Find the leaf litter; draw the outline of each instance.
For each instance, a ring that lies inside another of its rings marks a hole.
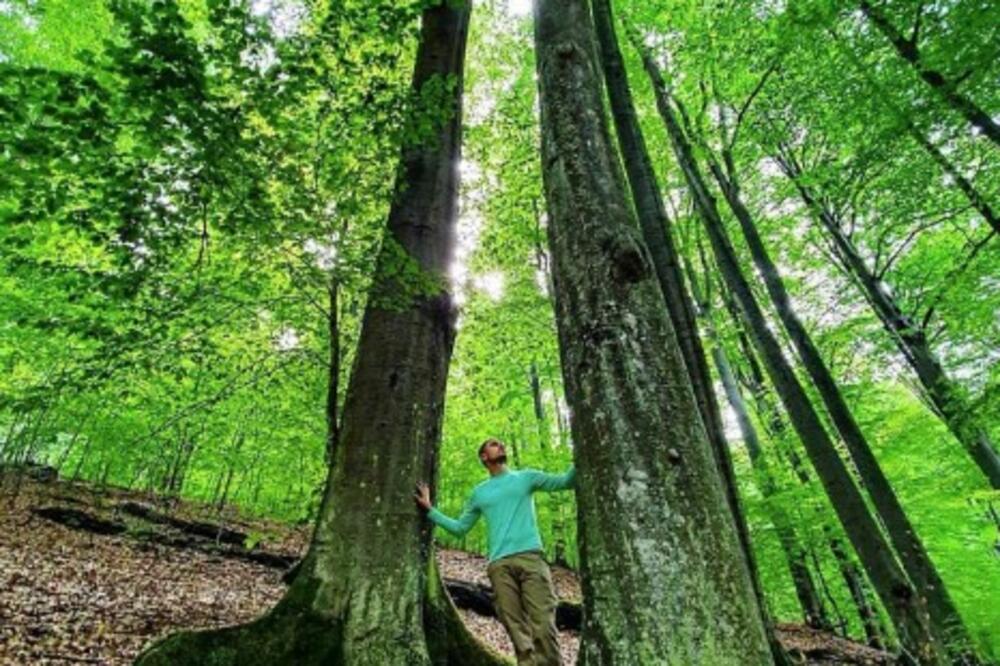
[[[32,512],[43,507],[74,507],[100,518],[121,519],[112,507],[126,500],[154,502],[154,498],[132,491],[109,488],[98,494],[89,486],[62,481],[43,483],[24,477],[12,484],[8,475],[0,478],[0,663],[4,666],[62,666],[70,664],[129,665],[146,644],[178,630],[216,627],[250,621],[264,613],[278,601],[286,589],[278,569],[209,552],[141,540],[131,530],[117,535],[102,535],[52,522]],[[308,528],[243,517],[231,506],[220,512],[196,503],[178,502],[169,507],[172,516],[190,520],[222,520],[226,526],[253,534],[259,548],[283,555],[303,553],[309,534]],[[857,643],[797,625],[778,625],[779,639],[802,664],[891,664],[887,654]],[[456,550],[437,549],[443,577],[489,586],[484,557]],[[473,634],[508,655],[514,655],[509,639],[497,619],[459,610]],[[553,579],[559,599],[580,602],[580,586],[573,571],[553,566]],[[574,631],[559,631],[560,648],[566,665],[575,663],[580,636]]]

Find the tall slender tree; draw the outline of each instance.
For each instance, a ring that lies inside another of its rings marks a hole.
[[[892,549],[869,511],[864,499],[772,332],[749,284],[743,275],[716,204],[694,155],[694,149],[674,111],[669,91],[651,54],[634,35],[634,41],[653,86],[658,109],[663,119],[677,160],[707,231],[721,273],[751,328],[751,333],[773,382],[851,541],[893,621],[899,635],[905,659],[913,663],[943,664],[947,661],[940,641],[931,629],[926,605],[901,568]]]
[[[781,441],[786,430],[786,423],[780,411],[770,398],[770,392],[755,352],[745,332],[745,319],[730,295],[723,290],[723,300],[737,331],[738,345],[747,370],[739,373],[739,380],[751,395],[757,416],[772,440]],[[884,648],[884,633],[877,611],[870,602],[867,583],[864,575],[849,555],[839,536],[833,534],[829,525],[823,524],[823,531],[839,572],[850,595],[869,644],[875,647]],[[804,463],[795,450],[787,448],[779,452],[779,456],[788,463],[796,478],[803,487],[810,486],[811,479]],[[822,574],[816,565],[817,575]],[[818,559],[814,550],[813,557]]]
[[[550,219],[547,229],[551,253],[560,353],[579,473],[577,490],[584,617],[579,663],[585,666],[621,664],[772,664],[760,614],[722,482],[648,252],[635,226],[604,110],[590,4],[587,0],[542,0],[535,4],[535,38],[541,113],[543,178]]]
[[[342,664],[346,666],[425,665],[498,665],[506,662],[469,635],[435,572],[429,526],[411,500],[416,482],[435,476],[448,366],[454,341],[454,312],[445,277],[453,249],[461,133],[462,74],[471,4],[442,1],[424,9],[412,87],[448,114],[437,129],[404,146],[396,191],[362,329],[343,414],[343,423],[310,548],[288,592],[271,612],[253,623],[213,631],[176,634],[139,656],[138,664],[296,665]],[[370,417],[376,407],[383,417]]]
[[[847,449],[909,579],[925,598],[933,629],[955,657],[969,663],[976,663],[974,645],[944,583],[904,510],[819,351],[795,311],[779,270],[766,248],[750,211],[744,203],[729,137],[724,136],[722,142],[722,161],[727,165],[724,169],[712,148],[701,141],[707,165],[739,225],[753,261],[801,363],[817,389],[824,406]],[[689,135],[698,131],[688,124]],[[675,103],[683,114],[680,102]]]
[[[736,417],[738,427],[749,456],[754,473],[755,482],[767,503],[767,511],[776,531],[806,623],[814,628],[827,629],[831,628],[822,599],[807,562],[807,552],[796,533],[794,522],[783,507],[771,501],[777,491],[778,487],[762,446],[738,381],[730,363],[715,322],[711,282],[706,270],[704,280],[699,282],[690,262],[685,262],[686,272],[689,277],[699,316],[704,322],[703,328],[711,346],[711,354],[728,402]]]
[[[860,290],[916,375],[929,403],[986,476],[993,488],[1000,488],[1000,457],[984,426],[970,406],[960,386],[950,378],[939,360],[926,333],[924,324],[907,315],[883,280],[871,269],[844,230],[837,214],[818,192],[805,181],[801,164],[787,146],[782,146],[775,158],[782,170],[793,181],[802,200],[832,241],[843,268]]]

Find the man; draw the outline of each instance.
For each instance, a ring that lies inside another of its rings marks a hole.
[[[495,439],[488,439],[479,447],[479,458],[490,474],[490,478],[476,485],[458,520],[450,518],[432,506],[427,484],[418,484],[415,500],[425,510],[432,521],[459,538],[467,533],[482,514],[487,522],[489,562],[487,572],[494,589],[496,610],[514,645],[518,666],[562,666],[555,623],[556,597],[549,568],[542,556],[542,544],[538,530],[532,493],[539,490],[554,491],[574,488],[576,469],[572,466],[562,475],[548,474],[534,469],[512,470],[507,469],[504,444]]]

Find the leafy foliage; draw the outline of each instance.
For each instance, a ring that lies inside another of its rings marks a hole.
[[[439,99],[455,81],[439,80],[415,92],[409,82],[422,2],[287,0],[232,2],[221,0],[39,0],[0,3],[0,399],[0,458],[56,464],[64,475],[219,503],[290,521],[309,521],[325,474],[326,400],[332,351],[340,358],[337,403],[342,404],[401,151],[441,122]],[[845,232],[911,320],[925,332],[968,405],[1000,442],[1000,241],[960,179],[995,211],[1000,207],[1000,162],[996,148],[929,88],[855,4],[836,0],[720,2],[621,0],[615,10],[658,57],[703,152],[728,150],[744,196],[806,322],[971,629],[985,649],[1000,655],[997,553],[1000,502],[926,401],[905,363],[776,158],[791,155],[802,167],[801,179],[835,210]],[[453,514],[484,474],[474,452],[487,435],[506,440],[514,465],[557,469],[569,463],[572,451],[550,300],[530,20],[501,0],[483,0],[474,11],[465,90],[460,236],[450,286],[461,308],[457,346],[450,373],[437,502]],[[828,544],[840,529],[816,481],[801,483],[789,464],[801,444],[755,415],[779,492],[765,498],[733,428],[734,457],[768,600],[781,620],[800,616],[769,504],[792,515],[828,601],[854,636],[862,630]],[[994,115],[999,107],[996,25],[985,2],[879,2],[886,15],[959,90]],[[622,39],[632,89],[679,245],[698,267],[700,234],[637,54]],[[537,500],[548,555],[576,562],[575,505],[562,493]],[[719,316],[720,343],[738,370],[749,367],[735,322]],[[419,293],[442,287],[408,271],[407,256],[388,269]],[[483,551],[485,535],[479,527],[461,545]],[[736,243],[746,272],[753,273],[745,247]]]

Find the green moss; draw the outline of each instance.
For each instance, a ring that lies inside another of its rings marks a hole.
[[[322,618],[313,612],[292,608],[287,599],[273,611],[260,619],[248,624],[214,630],[174,634],[144,651],[135,662],[138,666],[333,666],[342,664],[342,640],[339,623]]]

